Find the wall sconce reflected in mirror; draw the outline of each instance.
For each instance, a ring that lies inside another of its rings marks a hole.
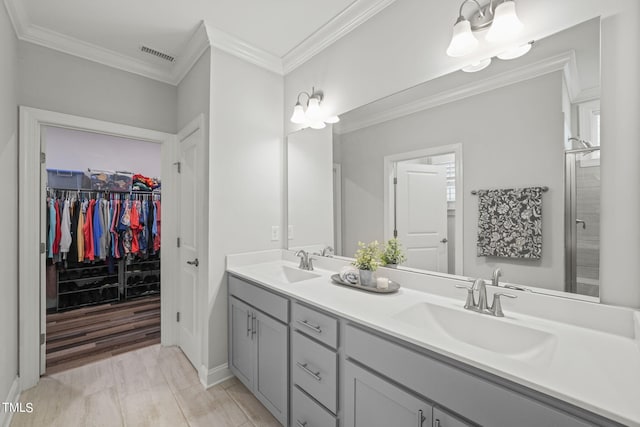
[[[454,57],[462,57],[470,54],[478,47],[479,42],[474,33],[489,29],[484,39],[490,43],[512,43],[522,31],[524,27],[516,13],[514,0],[504,0],[494,8],[494,1],[497,3],[500,0],[490,0],[488,4],[483,6],[476,0],[463,0],[459,10],[459,15],[454,25],[451,41],[446,51],[447,55]],[[501,59],[514,59],[527,53],[530,49],[532,44],[528,44],[513,46],[496,56]],[[462,71],[473,72],[486,68],[490,63],[490,57],[465,67]],[[464,16],[464,7],[469,3],[475,5],[474,13],[468,18]]]
[[[296,103],[290,121],[293,123],[303,125],[303,128],[310,127],[313,129],[321,129],[325,128],[327,123],[336,123],[340,120],[337,115],[329,116],[327,114],[322,107],[322,101],[324,97],[323,92],[312,87],[311,93],[303,91],[298,94]],[[307,96],[306,109],[300,99],[303,95]]]

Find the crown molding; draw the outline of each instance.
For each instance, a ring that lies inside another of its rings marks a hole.
[[[190,38],[181,49],[181,52],[176,59],[172,72],[172,84],[178,85],[188,73],[206,50],[211,46],[210,40],[207,28],[203,20],[200,23]]]
[[[352,31],[388,6],[395,2],[395,0],[357,0],[338,15],[291,50],[282,58],[282,67],[285,75],[292,71],[332,44]]]
[[[346,35],[394,2],[396,0],[356,0],[334,18],[281,58],[223,31],[201,23],[176,57],[176,62],[169,67],[141,60],[31,23],[22,0],[4,0],[11,21],[17,36],[21,40],[32,43],[115,68],[174,85],[179,83],[210,45],[239,58],[280,75],[284,75],[293,70],[333,43]]]
[[[264,68],[280,75],[283,75],[283,70],[281,58],[227,33],[221,30],[208,26],[207,27],[212,46],[260,67]]]
[[[20,35],[24,33],[28,24],[28,17],[22,1],[20,0],[4,0],[4,3],[11,22],[17,37],[20,38]]]
[[[379,112],[370,115],[364,119],[348,121],[343,117],[343,121],[334,126],[334,133],[343,134],[395,119],[480,94],[535,78],[547,74],[562,70],[565,80],[569,74],[570,64],[575,61],[575,55],[573,51],[568,51],[531,64],[516,68],[485,79],[479,80],[472,83],[448,90],[401,105],[396,105]]]
[[[132,57],[69,36],[35,25],[30,25],[20,38],[21,40],[36,44],[104,65],[170,84],[174,84],[171,73],[171,68],[161,68]]]

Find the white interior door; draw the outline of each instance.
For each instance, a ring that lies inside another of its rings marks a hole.
[[[199,258],[202,252],[203,202],[204,181],[203,148],[204,142],[202,129],[198,128],[179,140],[179,156],[180,160],[178,180],[179,198],[179,221],[178,230],[179,242],[178,325],[178,344],[194,366],[198,369],[200,357],[199,332],[200,328],[199,319],[198,289],[202,279],[200,273],[202,259]]]
[[[404,264],[408,267],[417,268],[433,271],[447,272],[448,268],[447,249],[447,216],[446,173],[445,166],[402,163],[397,163],[396,170],[397,183],[396,188],[396,221],[397,237],[406,249],[407,260]]]

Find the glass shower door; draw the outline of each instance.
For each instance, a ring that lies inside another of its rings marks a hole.
[[[600,174],[599,147],[565,151],[565,228],[566,290],[578,294],[599,297],[599,290],[600,216]]]

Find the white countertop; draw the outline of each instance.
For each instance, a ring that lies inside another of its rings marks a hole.
[[[540,357],[528,360],[507,356],[457,340],[424,325],[408,323],[394,318],[397,314],[417,304],[425,302],[456,309],[464,305],[465,293],[458,290],[444,291],[460,281],[421,275],[417,278],[400,271],[386,274],[402,284],[419,280],[426,284],[419,290],[404,286],[395,294],[380,294],[368,293],[331,283],[330,276],[335,273],[336,262],[319,260],[316,264],[321,267],[330,266],[331,270],[316,268],[314,272],[318,277],[292,284],[278,281],[265,272],[275,265],[286,265],[297,268],[292,256],[285,251],[268,251],[264,252],[229,256],[227,260],[227,271],[263,285],[268,288],[358,323],[536,390],[627,425],[640,427],[640,312],[621,308],[601,305],[569,300],[563,302],[553,301],[552,318],[563,309],[578,312],[589,310],[602,317],[603,327],[597,330],[585,325],[551,320],[530,314],[531,309],[525,314],[518,311],[518,300],[503,303],[505,317],[495,321],[512,323],[547,332],[555,337],[553,348]],[[538,301],[528,293],[517,293],[523,301],[523,308],[550,301],[543,298]],[[429,282],[433,282],[434,293],[422,289],[429,288]],[[586,323],[595,321],[592,317]]]

